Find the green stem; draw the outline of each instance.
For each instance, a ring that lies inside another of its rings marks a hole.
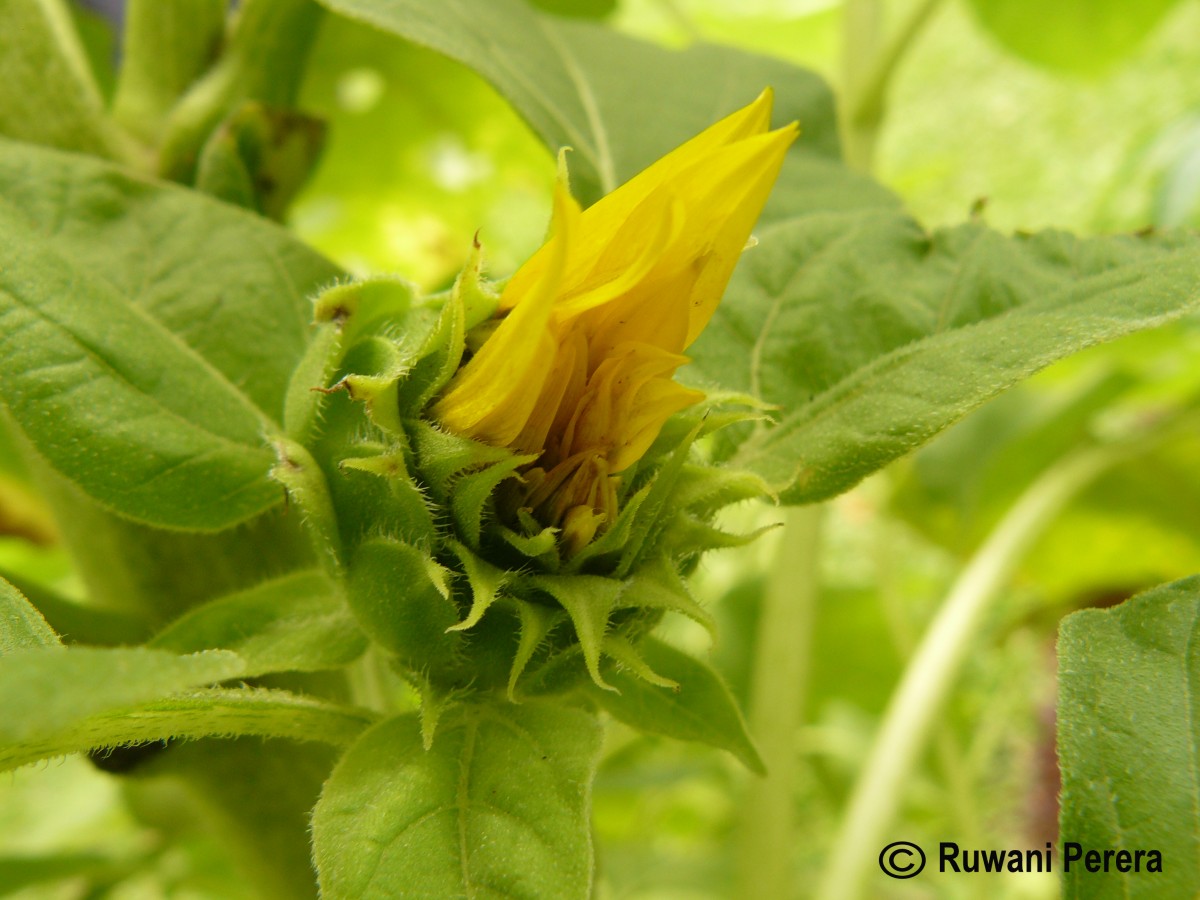
[[[192,180],[201,148],[215,128],[244,101],[254,100],[275,108],[293,107],[304,74],[308,52],[315,38],[323,10],[312,0],[245,0],[241,6],[227,51],[205,77],[198,81],[175,107],[167,123],[159,160],[160,175],[189,184]]]
[[[856,99],[867,79],[872,62],[878,54],[882,31],[882,13],[881,0],[844,0],[842,19],[842,58],[841,125],[845,157],[848,165],[863,171],[870,171],[878,123],[863,122],[852,112],[858,105]]]
[[[852,900],[860,895],[863,884],[896,811],[913,768],[940,713],[988,610],[1019,560],[1053,517],[1086,485],[1102,471],[1125,457],[1125,453],[1109,447],[1081,451],[1049,469],[1019,498],[960,575],[926,633],[893,696],[864,769],[857,782],[817,897],[823,900]]]
[[[791,850],[794,846],[794,787],[797,757],[796,738],[801,721],[817,596],[821,507],[809,506],[789,509],[775,565],[765,592],[758,630],[750,709],[751,730],[756,738],[769,774],[749,784],[739,827],[737,896],[747,898],[769,897],[784,898],[793,895]]]
[[[884,517],[876,525],[874,543],[877,592],[894,646],[901,660],[906,664],[910,661],[917,644],[917,637],[895,575],[897,569],[896,546],[898,537],[896,525]],[[935,729],[934,746],[946,785],[949,806],[952,811],[956,829],[968,845],[976,845],[979,832],[978,816],[974,805],[970,762],[948,726],[941,722]]]
[[[863,171],[871,171],[878,138],[886,112],[887,91],[897,66],[943,0],[921,0],[910,12],[891,39],[881,49],[882,15],[880,0],[847,0],[843,19],[843,134],[846,160],[850,165]]]
[[[225,24],[226,0],[130,0],[125,9],[123,57],[113,103],[113,117],[144,141],[153,142],[171,108],[188,87],[202,74],[217,54]]]

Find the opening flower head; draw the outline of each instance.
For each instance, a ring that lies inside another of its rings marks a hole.
[[[714,620],[689,594],[684,579],[705,551],[750,540],[717,528],[713,519],[724,506],[768,492],[757,476],[703,463],[691,442],[703,429],[754,416],[734,409],[704,421],[692,415],[677,435],[664,428],[672,417],[706,398],[673,380],[689,348],[711,318],[798,129],[793,125],[769,131],[770,91],[673,151],[585,211],[573,200],[561,165],[549,239],[497,293],[480,277],[478,252],[448,293],[422,299],[408,283],[383,277],[334,286],[316,300],[316,320],[323,325],[290,395],[292,432],[309,440],[317,464],[340,470],[332,485],[332,505],[356,512],[335,536],[348,570],[348,603],[362,625],[421,690],[429,729],[442,702],[464,691],[504,686],[511,697],[566,687],[583,672],[601,688],[610,662],[665,686],[639,655],[638,644],[668,610],[683,614],[712,629]],[[306,453],[288,447],[276,475],[303,499]],[[329,385],[316,407],[308,399],[313,382]]]
[[[509,505],[527,510],[542,524],[559,528],[568,554],[584,546],[617,517],[620,475],[645,454],[670,416],[702,400],[704,395],[672,380],[677,369],[689,360],[683,353],[710,320],[799,128],[794,124],[768,131],[772,100],[769,89],[746,107],[720,121],[664,157],[588,209],[583,211],[569,193],[563,165],[556,189],[550,240],[507,282],[488,335],[473,357],[459,369],[429,413],[449,431],[537,457],[526,469]]]

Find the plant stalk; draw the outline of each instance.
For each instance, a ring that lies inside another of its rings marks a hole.
[[[822,506],[806,506],[788,510],[776,562],[765,591],[757,635],[750,713],[751,732],[756,737],[768,774],[749,783],[739,826],[738,868],[736,896],[743,898],[786,898],[793,894],[792,858],[794,823],[794,788],[797,766],[796,736],[801,725],[819,582],[819,543]]]
[[[845,158],[848,164],[857,169],[868,172],[872,170],[875,150],[886,113],[887,92],[895,70],[942,0],[920,0],[887,43],[883,44],[882,9],[880,0],[847,0],[843,16],[843,117],[842,126]]]
[[[1080,451],[1047,470],[1017,500],[958,578],[922,640],[890,702],[833,847],[828,867],[816,896],[823,900],[853,900],[861,895],[863,884],[883,844],[915,763],[928,741],[933,725],[942,710],[988,610],[1025,552],[1068,501],[1105,469],[1126,455],[1111,446]]]

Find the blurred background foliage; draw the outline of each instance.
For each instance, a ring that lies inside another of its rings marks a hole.
[[[1001,230],[1061,228],[1088,234],[1200,223],[1200,3],[1104,0],[539,0],[552,13],[603,18],[620,31],[675,47],[702,40],[730,44],[818,70],[840,91],[845,113],[859,96],[852,88],[913,24],[886,82],[871,151],[857,156],[931,228],[981,214]],[[810,634],[797,636],[796,652],[806,657],[793,801],[795,840],[785,848],[798,897],[812,896],[879,721],[913,648],[958,573],[1029,484],[1080,446],[1115,435],[1149,432],[1194,404],[1200,388],[1200,332],[1187,321],[1079,355],[1002,396],[918,451],[822,510],[820,591]],[[1054,743],[1054,636],[1060,616],[1082,606],[1112,604],[1145,587],[1200,571],[1200,438],[1194,428],[1177,428],[1088,487],[1043,534],[988,617],[889,834],[921,843],[951,838],[972,847],[1039,847],[1057,833]],[[303,110],[330,123],[322,163],[289,211],[290,227],[353,272],[398,271],[429,289],[444,286],[460,268],[477,229],[493,273],[507,274],[542,241],[555,162],[491,87],[458,63],[330,16],[322,30],[300,98]],[[84,760],[68,758],[0,781],[0,895],[27,898],[235,898],[246,896],[230,863],[180,809],[145,807],[135,780],[107,776]],[[737,892],[739,814],[750,776],[717,751],[665,742],[613,726],[594,801],[602,899],[724,898]],[[749,547],[710,558],[699,574],[698,594],[713,605],[722,623],[712,657],[744,704],[750,706],[758,608],[778,550],[774,533]],[[13,468],[5,467],[0,572],[74,596],[79,590],[46,515]],[[869,897],[1053,898],[1060,892],[1053,874],[870,880]],[[78,23],[103,86],[109,86],[116,45],[109,18],[78,7]],[[748,524],[777,521],[780,511],[758,506],[737,511]],[[678,624],[672,639],[705,653],[706,637]]]

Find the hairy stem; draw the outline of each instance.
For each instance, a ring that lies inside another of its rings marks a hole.
[[[125,711],[96,715],[43,741],[0,747],[0,772],[41,760],[106,747],[183,738],[253,736],[288,739],[346,746],[377,719],[372,712],[275,690],[257,689],[213,689],[188,692]]]

